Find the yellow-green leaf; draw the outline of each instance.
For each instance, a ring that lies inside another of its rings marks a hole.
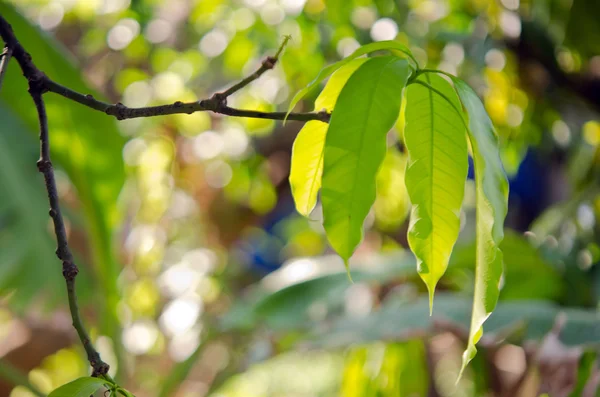
[[[314,80],[296,94],[290,103],[288,110],[288,115],[295,106],[306,94],[334,72],[351,61],[363,55],[380,50],[396,50],[408,56],[416,65],[417,63],[409,49],[404,45],[399,42],[391,40],[376,42],[362,46],[350,55],[342,60],[328,66],[322,69]]]
[[[323,168],[323,151],[328,124],[318,121],[310,121],[304,125],[294,142],[292,151],[290,175],[289,180],[297,211],[304,216],[309,216],[315,205],[317,198],[317,194],[321,186],[321,180]]]
[[[321,186],[321,181],[323,166],[323,152],[328,124],[320,121],[308,121],[301,130],[295,140],[292,151],[290,177],[291,188],[297,211],[304,216],[308,216],[316,204],[317,194]],[[367,59],[355,59],[335,72],[332,76],[315,102],[315,109],[331,111],[343,87],[352,74]]]
[[[454,85],[468,117],[468,135],[471,145],[475,170],[476,196],[476,276],[472,317],[468,345],[463,355],[463,361],[461,373],[469,362],[476,354],[476,344],[483,334],[483,325],[496,306],[499,294],[499,286],[503,268],[502,254],[499,245],[504,236],[503,225],[507,211],[508,193],[508,182],[499,156],[498,141],[491,121],[488,116],[482,103],[474,91],[464,82],[457,78],[453,78]]]
[[[409,156],[405,179],[412,206],[411,216],[408,233],[408,241],[411,249],[416,256],[418,273],[427,286],[430,298],[430,311],[436,284],[447,269],[451,252],[458,237],[460,226],[460,210],[464,194],[464,187],[468,169],[468,156],[465,125],[457,111],[460,107],[459,100],[451,85],[441,77],[429,74],[419,78],[440,93],[419,84],[412,84],[407,88],[406,121],[404,140]],[[454,103],[454,107],[448,101]]]
[[[332,115],[325,142],[322,196],[325,230],[330,243],[339,255],[347,262],[362,238],[363,222],[375,200],[376,188],[376,174],[386,153],[386,135],[398,117],[403,90],[411,72],[408,62],[404,59],[393,56],[370,58],[355,71],[342,89]]]

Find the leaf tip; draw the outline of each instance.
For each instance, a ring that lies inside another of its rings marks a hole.
[[[433,305],[435,289],[435,286],[430,286],[428,285],[429,303],[429,314],[431,318],[433,311]]]

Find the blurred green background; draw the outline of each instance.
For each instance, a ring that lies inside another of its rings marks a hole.
[[[230,99],[231,106],[268,111],[285,110],[293,94],[314,78],[320,69],[370,42],[395,39],[408,45],[422,66],[438,68],[462,77],[480,94],[500,136],[502,158],[511,186],[504,250],[505,270],[499,306],[486,324],[480,352],[458,384],[454,385],[467,335],[474,273],[474,188],[472,178],[467,183],[461,235],[429,317],[425,286],[419,279],[405,238],[410,204],[403,184],[406,155],[402,141],[402,119],[390,134],[388,153],[377,179],[378,197],[366,226],[365,238],[351,262],[354,284],[349,284],[342,262],[327,246],[318,206],[307,220],[295,212],[288,181],[291,146],[301,123],[227,117],[206,113],[118,121],[53,94],[46,94],[53,154],[71,244],[81,269],[77,284],[83,315],[99,350],[120,384],[139,396],[291,397],[347,396],[595,396],[600,376],[597,354],[600,337],[600,221],[600,1],[590,0],[0,0],[0,10],[40,69],[53,79],[73,89],[133,107],[206,98],[256,70],[263,58],[274,53],[285,35],[293,36],[276,67]],[[64,383],[88,373],[87,361],[70,325],[65,292],[50,227],[42,178],[34,167],[38,156],[36,115],[16,61],[11,63],[0,94],[0,396],[44,395]],[[297,109],[311,112],[316,90]]]

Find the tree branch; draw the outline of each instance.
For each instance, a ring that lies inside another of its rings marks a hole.
[[[175,114],[190,114],[200,111],[208,111],[229,116],[278,120],[285,120],[286,112],[264,112],[253,110],[238,109],[227,106],[227,98],[257,79],[267,71],[273,69],[290,37],[286,36],[275,55],[266,58],[255,72],[223,92],[215,93],[211,98],[187,103],[178,101],[172,104],[139,108],[129,108],[121,103],[111,104],[95,99],[92,95],[81,94],[52,80],[36,67],[31,57],[17,39],[9,23],[0,14],[0,37],[6,42],[0,65],[0,87],[11,56],[15,58],[29,84],[29,93],[35,104],[38,116],[40,132],[40,158],[37,164],[39,171],[43,174],[50,205],[49,213],[53,221],[57,244],[56,256],[62,261],[62,271],[66,282],[69,306],[73,325],[86,352],[94,376],[109,378],[107,374],[109,367],[101,358],[91,341],[79,313],[75,285],[78,270],[68,245],[64,221],[60,210],[58,194],[50,154],[50,145],[47,116],[43,95],[47,92],[52,92],[79,103],[92,109],[103,112],[119,120]],[[287,119],[306,122],[313,120],[329,122],[330,113],[322,111],[305,113],[289,113]]]
[[[0,35],[5,42],[6,47],[18,62],[29,84],[29,93],[33,100],[37,111],[40,131],[40,158],[37,163],[38,170],[43,174],[50,206],[49,214],[53,221],[57,244],[56,256],[62,261],[62,272],[66,282],[69,305],[73,325],[87,354],[88,360],[93,370],[92,375],[99,377],[107,376],[109,366],[101,358],[88,335],[79,313],[75,288],[75,279],[78,273],[78,269],[68,246],[66,231],[63,218],[60,209],[58,194],[50,154],[50,145],[46,110],[43,95],[47,90],[45,83],[48,79],[34,64],[30,56],[21,45],[16,38],[9,23],[0,15]]]
[[[44,85],[48,91],[52,92],[91,108],[105,113],[114,117],[119,120],[160,116],[175,114],[190,114],[201,111],[211,111],[215,113],[236,117],[242,117],[279,120],[285,119],[285,112],[264,112],[232,108],[227,106],[225,100],[221,99],[220,94],[215,94],[211,98],[193,102],[182,102],[178,101],[172,104],[137,108],[129,108],[121,103],[111,104],[96,99],[91,95],[86,95],[79,93],[59,84],[44,76]],[[288,116],[288,120],[303,121],[320,120],[318,121],[329,122],[330,114],[327,112],[309,112],[305,113],[292,113]]]

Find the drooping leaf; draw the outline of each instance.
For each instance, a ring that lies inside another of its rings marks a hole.
[[[48,397],[88,397],[109,382],[105,381],[107,380],[93,377],[83,377],[77,379],[58,388],[51,392]]]
[[[321,181],[323,166],[323,152],[328,124],[320,121],[308,121],[301,130],[295,140],[292,151],[290,177],[291,188],[297,211],[304,216],[308,216],[316,204],[317,194],[321,186]],[[332,110],[343,87],[352,73],[367,59],[355,59],[335,72],[332,76],[315,102],[315,110]]]
[[[351,61],[363,55],[380,50],[395,50],[401,52],[410,58],[415,64],[417,63],[409,49],[404,45],[396,41],[390,40],[371,43],[360,47],[349,56],[340,61],[323,68],[311,83],[296,94],[291,101],[288,110],[289,114],[295,106],[308,92],[319,84],[334,72]]]
[[[90,238],[91,250],[89,257],[93,258],[97,275],[102,289],[106,310],[102,332],[118,338],[116,309],[119,299],[117,292],[117,278],[120,271],[112,249],[113,233],[119,222],[119,212],[117,208],[117,199],[125,179],[122,151],[125,140],[119,133],[116,121],[104,114],[85,107],[54,94],[45,94],[49,122],[52,158],[56,166],[64,170],[73,184],[81,202]],[[79,69],[58,42],[31,24],[11,6],[6,2],[0,2],[0,14],[9,21],[22,44],[32,54],[35,64],[52,79],[77,91],[97,95],[83,80]],[[30,131],[38,133],[37,116],[30,97],[27,92],[27,84],[16,62],[11,62],[4,80],[0,99],[28,126]],[[52,249],[47,256],[54,256]]]
[[[325,229],[330,243],[339,255],[347,262],[362,238],[363,223],[375,199],[376,189],[375,182],[377,172],[386,153],[386,136],[396,120],[399,112],[402,93],[411,71],[407,61],[394,56],[372,58],[364,63],[350,78],[340,93],[335,109],[332,115],[325,143],[322,196]]]
[[[466,139],[466,130],[460,114],[454,109],[460,109],[460,103],[451,85],[444,79],[436,75],[426,75],[420,78],[444,95],[447,99],[425,86],[413,84],[407,88],[406,121],[404,139],[409,156],[405,177],[406,185],[412,205],[411,217],[408,233],[408,242],[417,259],[417,266],[419,274],[427,286],[430,298],[430,312],[436,284],[447,269],[450,256],[460,230],[460,211],[464,194],[464,187],[468,169],[468,155]],[[454,103],[455,108],[448,102],[447,98]]]
[[[492,123],[487,114],[483,105],[475,92],[464,82],[457,78],[453,78],[454,86],[460,98],[468,120],[468,135],[472,150],[475,172],[476,194],[476,274],[473,309],[468,345],[463,355],[462,372],[468,363],[476,354],[476,344],[483,334],[483,324],[493,311],[498,301],[500,281],[503,269],[503,257],[499,245],[504,237],[503,224],[507,212],[508,192],[508,182],[500,158],[498,148],[498,141]]]

